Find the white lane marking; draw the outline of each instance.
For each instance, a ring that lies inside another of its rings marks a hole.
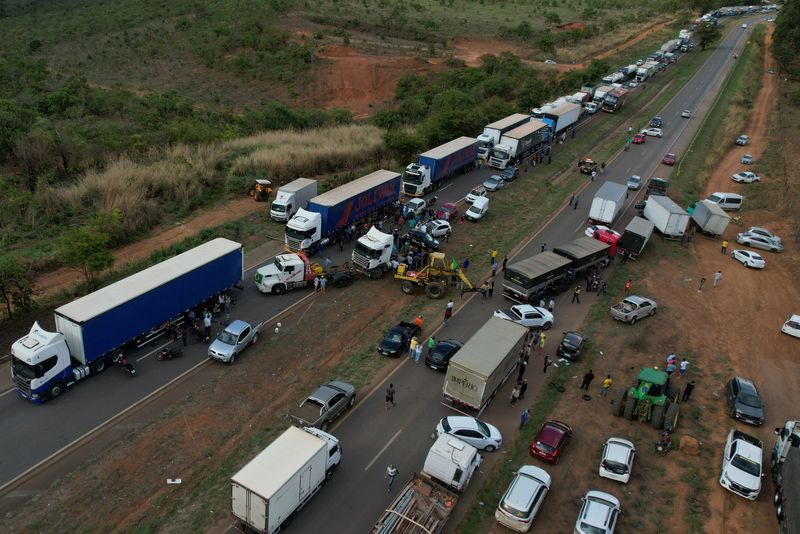
[[[365,472],[370,469],[370,468],[378,459],[393,442],[402,432],[402,427],[396,433],[386,444],[377,454],[372,460],[364,469]]]
[[[136,359],[137,362],[139,362],[158,352],[164,347],[168,346],[171,343],[169,342],[163,345],[144,355]]]

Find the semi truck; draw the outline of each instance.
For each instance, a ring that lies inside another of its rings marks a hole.
[[[403,175],[403,193],[409,196],[420,197],[434,189],[439,187],[441,181],[460,172],[462,173],[472,169],[477,158],[478,141],[473,138],[463,136],[421,154],[417,163],[412,163],[407,166]]]
[[[776,487],[776,491],[773,501],[775,505],[780,534],[800,534],[800,421],[789,420],[785,422],[783,427],[775,429],[777,437],[771,458],[772,475]]]
[[[478,146],[477,151],[477,157],[483,159],[488,159],[491,150],[500,140],[503,134],[516,128],[530,121],[531,117],[526,114],[516,113],[497,121],[489,124],[484,127],[483,133],[477,137]]]
[[[695,226],[701,233],[712,237],[716,237],[723,234],[730,220],[730,218],[718,204],[707,200],[697,202],[691,215],[691,218]]]
[[[618,87],[606,95],[602,105],[603,112],[604,111],[612,113],[618,111],[623,107],[628,95],[628,90],[622,87]]]
[[[525,124],[506,133],[501,137],[501,141],[490,151],[489,166],[499,169],[504,169],[508,166],[520,161],[531,153],[544,142],[549,139],[549,127],[547,123],[535,120]]]
[[[376,279],[381,277],[390,268],[394,239],[392,234],[387,234],[382,232],[373,226],[366,234],[358,239],[354,247],[351,258],[354,267],[362,270],[371,278]]]
[[[486,408],[517,365],[528,331],[527,327],[496,317],[491,317],[465,344],[451,359],[448,366],[443,388],[443,396],[447,404],[461,410],[467,409],[478,415]]]
[[[594,94],[593,98],[593,102],[600,105],[604,102],[606,95],[614,89],[614,88],[609,85],[604,85],[597,88]]]
[[[648,61],[637,70],[635,81],[639,82],[643,82],[652,77],[656,73],[657,69],[658,63],[653,61]]]
[[[539,119],[550,127],[550,137],[555,136],[572,128],[577,123],[580,118],[581,110],[581,106],[578,104],[567,102],[557,107],[543,113]]]
[[[621,72],[617,71],[606,76],[602,78],[602,81],[607,84],[610,85],[621,82],[625,79],[625,75]]]
[[[578,92],[567,97],[567,101],[571,103],[576,105],[581,106],[592,98],[588,93],[584,92]]]
[[[503,295],[512,301],[536,305],[546,292],[559,293],[565,289],[572,280],[569,269],[572,262],[567,258],[549,251],[545,251],[532,257],[516,262],[507,265],[504,270]]]
[[[342,451],[337,438],[316,428],[299,428],[292,426],[231,477],[231,507],[233,515],[242,528],[264,534],[273,534],[289,524],[294,514],[314,496],[331,476],[341,460]]]
[[[624,67],[620,70],[625,74],[625,79],[633,79],[635,76],[638,69],[638,66],[635,64],[631,64],[626,67]]]
[[[598,85],[594,83],[586,83],[581,86],[581,91],[587,93],[589,96],[589,100],[593,99],[594,95],[595,92],[598,87]]]
[[[680,39],[672,39],[663,44],[660,49],[664,54],[671,53],[678,49],[680,45]]]
[[[654,224],[650,221],[641,217],[635,216],[626,227],[618,242],[618,247],[624,249],[628,254],[630,259],[635,259],[643,250],[649,240],[654,228]]]
[[[287,223],[285,231],[285,246],[288,252],[307,251],[315,251],[318,246],[325,245],[336,235],[341,235],[347,226],[372,218],[376,219],[390,211],[394,203],[399,200],[400,190],[400,174],[387,170],[379,170],[310,199],[307,208],[299,210]]]
[[[178,320],[190,309],[242,282],[244,254],[242,244],[225,239],[217,238],[55,309],[55,332],[48,332],[36,322],[27,335],[12,345],[12,377],[16,391],[24,398],[38,404],[59,396],[67,388],[87,377],[102,372],[122,349],[132,345],[140,346],[163,333],[161,327],[165,322]]]
[[[627,193],[627,187],[622,184],[610,181],[606,181],[600,188],[595,195],[592,201],[589,212],[589,223],[598,223],[611,226],[616,218],[623,209]]]
[[[281,187],[277,191],[276,197],[270,207],[270,217],[274,220],[280,222],[286,222],[301,208],[306,208],[308,201],[317,195],[317,181],[312,179],[304,178],[299,178]]]
[[[565,244],[554,247],[553,252],[571,260],[569,268],[571,275],[573,279],[585,270],[597,266],[603,268],[609,263],[610,253],[611,246],[609,244],[587,236],[583,236]]]
[[[652,222],[662,235],[669,238],[678,238],[684,235],[690,218],[687,212],[668,197],[664,196],[650,196],[646,202],[643,213],[644,217]]]

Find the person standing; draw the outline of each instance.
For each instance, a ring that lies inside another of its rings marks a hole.
[[[606,167],[606,163],[604,160],[601,164],[601,173],[604,173]]]
[[[418,343],[416,347],[414,358],[416,364],[419,364],[421,357],[423,349],[423,347],[422,343]]]
[[[324,263],[324,269],[327,271],[330,267],[332,264],[332,260],[329,255],[325,260]]]
[[[541,332],[539,336],[539,343],[540,349],[543,349],[545,345],[546,339],[546,334],[543,332]]]
[[[416,326],[419,327],[420,331],[422,330],[423,326],[423,318],[419,314],[413,321]]]
[[[689,365],[689,363],[686,358],[682,358],[682,359],[679,366],[679,377],[682,378],[687,370]]]
[[[448,322],[452,316],[452,311],[453,309],[452,304],[452,300],[450,300],[445,310],[444,315],[444,327],[448,327]]]
[[[581,382],[580,388],[585,390],[588,391],[589,387],[595,376],[591,368],[583,377],[582,384]]]
[[[514,406],[519,398],[520,394],[520,387],[521,386],[517,385],[512,389],[512,391],[510,399],[510,403],[513,407]]]
[[[488,296],[490,298],[492,298],[493,294],[494,287],[495,283],[493,278],[489,281]]]
[[[728,241],[723,239],[721,246],[721,254],[726,254],[728,245]]]
[[[543,252],[547,250],[547,246],[546,242],[541,245],[540,252]]]
[[[665,370],[668,376],[671,376],[674,372],[676,370],[676,366],[674,362],[668,364]]]
[[[501,271],[505,271],[506,266],[508,261],[508,259],[507,255],[503,258],[502,262]]]
[[[722,274],[721,270],[716,271],[712,276],[713,287],[717,287],[722,278]]]
[[[684,402],[688,402],[691,396],[693,390],[695,386],[695,381],[691,381],[685,386],[681,401]]]
[[[631,289],[632,281],[631,279],[628,279],[625,284],[624,289],[625,294],[629,294]]]
[[[491,252],[491,257],[490,264],[495,264],[497,255],[498,253],[496,248],[493,248]]]
[[[416,336],[413,336],[410,341],[409,346],[409,357],[415,357],[416,350],[418,343],[419,345],[418,340]]]
[[[697,291],[700,292],[703,290],[704,282],[705,284],[706,279],[705,277],[701,277],[698,289]]]
[[[573,209],[576,210],[577,210],[578,205],[579,201],[579,196],[575,196],[574,202],[573,205]]]
[[[320,290],[320,280],[319,276],[316,276],[313,281],[314,289],[315,292],[319,292]]]
[[[528,409],[526,409],[521,413],[520,420],[520,429],[522,428],[527,421],[529,417],[529,413]]]
[[[525,377],[519,385],[519,399],[524,399],[524,395],[526,391],[528,386],[526,377]]]
[[[602,397],[606,397],[609,389],[613,383],[613,381],[611,375],[609,374],[603,381],[600,391],[600,396]]]
[[[577,301],[578,304],[580,304],[580,299],[579,297],[581,290],[580,286],[576,286],[573,293],[573,297],[571,302],[574,303]]]
[[[434,336],[430,336],[427,342],[428,354],[427,352],[428,357],[431,353],[436,344],[436,340],[435,340]]]
[[[386,476],[388,479],[388,483],[387,492],[390,492],[393,482],[395,478],[399,472],[397,468],[392,464],[387,467]]]
[[[543,363],[543,374],[547,374],[546,373],[549,367],[553,363],[549,355],[550,354],[546,355],[545,356]]]
[[[527,367],[527,360],[523,358],[521,358],[519,364],[519,369],[518,373],[517,382],[521,382],[522,380]]]
[[[594,169],[591,173],[591,182],[593,182],[597,174],[597,173]]]
[[[326,293],[327,279],[325,275],[323,274],[320,278],[320,288],[322,293],[324,294]]]
[[[491,268],[492,266],[492,277],[496,276],[498,265],[497,261],[496,260],[492,262]]]
[[[188,328],[186,322],[184,322],[181,327],[180,334],[183,346],[185,347],[187,346]]]
[[[462,269],[465,271],[467,270],[470,264],[468,257],[467,259],[466,257],[462,265]]]
[[[394,398],[395,390],[391,382],[389,386],[386,390],[385,395],[385,409],[388,410],[390,403],[393,408],[395,405]]]
[[[488,288],[488,284],[486,281],[480,286],[479,290],[481,294],[481,299],[484,300],[487,298]]]
[[[205,314],[203,319],[204,329],[204,339],[206,343],[210,340],[211,332],[211,327],[212,321],[210,313]]]

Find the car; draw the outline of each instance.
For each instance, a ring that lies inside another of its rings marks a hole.
[[[513,305],[510,309],[496,310],[494,316],[517,323],[530,329],[540,329],[547,330],[552,326],[554,319],[553,314],[546,309],[526,304]]]
[[[747,23],[743,23],[741,27],[743,28],[741,29],[746,29],[748,28],[748,24]]]
[[[336,380],[320,386],[310,395],[289,415],[292,422],[302,427],[315,427],[325,431],[331,423],[345,411],[353,406],[355,402],[355,387],[348,383]]]
[[[736,241],[740,244],[749,246],[754,248],[758,248],[772,252],[782,252],[784,248],[781,242],[756,234],[744,233],[738,233]]]
[[[764,423],[764,414],[762,401],[755,385],[752,380],[740,377],[734,377],[726,384],[726,395],[730,416],[743,422],[754,425],[759,426]]]
[[[765,268],[765,261],[763,257],[757,253],[752,251],[739,249],[736,249],[731,252],[731,258],[740,262],[747,267],[759,269]]]
[[[753,156],[750,154],[745,154],[740,158],[740,163],[747,165],[749,165],[753,163]]]
[[[404,237],[412,243],[424,249],[436,251],[440,248],[440,242],[428,233],[418,229],[414,229],[409,231]]]
[[[782,239],[778,236],[772,232],[767,229],[760,227],[750,227],[745,233],[749,234],[756,235],[767,238],[778,243],[782,243]]]
[[[789,335],[795,337],[800,338],[800,314],[793,314],[788,316],[786,320],[783,324],[781,328],[781,332]]]
[[[590,490],[582,499],[582,505],[574,529],[575,534],[613,534],[621,509],[620,501],[612,495],[604,492],[594,490]]]
[[[749,140],[749,136],[744,134],[743,134],[739,136],[738,136],[734,143],[737,145],[744,146],[748,144]]]
[[[507,528],[520,532],[528,531],[550,488],[551,478],[549,474],[541,468],[530,465],[524,465],[514,473],[514,478],[499,503],[495,513],[496,521]]]
[[[562,340],[557,349],[557,357],[569,360],[576,360],[581,354],[585,340],[583,335],[575,331],[564,332]]]
[[[519,171],[518,167],[512,165],[507,167],[500,172],[500,177],[504,180],[509,182],[514,180],[519,177]]]
[[[556,420],[549,420],[543,424],[531,445],[530,449],[530,453],[534,456],[548,463],[557,464],[562,456],[563,450],[569,442],[573,432],[571,427],[566,423]]]
[[[452,233],[452,229],[451,225],[448,221],[440,220],[433,220],[427,223],[428,232],[434,237],[444,237]]]
[[[685,109],[681,112],[681,117],[684,118],[691,118],[692,114],[691,110]]]
[[[477,185],[471,189],[470,194],[469,192],[465,198],[466,203],[472,203],[478,198],[487,196],[488,193],[486,189],[483,185]]]
[[[443,434],[448,434],[456,437],[477,449],[492,452],[500,448],[502,444],[502,436],[499,430],[494,426],[469,416],[448,416],[441,419],[437,425],[436,432],[437,437]]]
[[[674,166],[674,165],[676,161],[676,155],[673,153],[667,153],[662,159],[662,163],[669,166]]]
[[[401,322],[388,330],[378,345],[378,351],[386,356],[398,356],[408,349],[411,338],[419,335],[421,331],[420,327],[413,323]]]
[[[719,482],[724,488],[740,496],[753,501],[758,497],[761,487],[763,452],[763,445],[761,441],[738,430],[731,429],[727,437],[723,452],[722,468]]]
[[[643,133],[638,133],[633,136],[632,141],[633,144],[642,144],[646,142],[646,137]]]
[[[216,360],[226,363],[233,364],[238,354],[242,352],[244,349],[258,341],[263,324],[263,322],[256,325],[240,320],[235,320],[228,324],[225,328],[211,344],[208,349],[208,356]]]
[[[557,63],[556,61],[551,59],[548,59],[544,61],[545,64],[550,65],[556,65]]]
[[[663,133],[660,127],[650,127],[650,128],[646,128],[642,129],[640,133],[641,133],[647,136],[659,137],[659,138],[663,137]]]
[[[621,438],[615,437],[611,437],[604,443],[599,472],[599,476],[627,484],[631,475],[633,462],[635,457],[635,446],[631,441]]]
[[[404,204],[408,211],[416,215],[420,215],[427,207],[427,203],[424,199],[420,198],[413,198],[409,200]]]
[[[620,321],[635,324],[639,319],[655,315],[657,311],[657,303],[652,299],[635,295],[629,295],[616,304],[611,307],[610,312],[613,318]]]
[[[441,206],[437,207],[436,212],[436,219],[449,221],[454,219],[458,213],[458,209],[456,204],[451,202],[444,202]]]
[[[589,225],[586,229],[584,233],[587,237],[594,237],[596,232],[600,231],[609,233],[614,234],[618,237],[620,237],[620,234],[606,226],[602,225]]]
[[[731,178],[734,181],[738,183],[752,183],[760,181],[760,177],[756,174],[752,172],[748,171],[742,171],[732,175]]]
[[[628,87],[632,88],[636,88],[638,86],[638,82],[634,80],[627,82]]]
[[[497,175],[492,175],[486,179],[483,183],[485,189],[492,192],[504,187],[505,187],[505,182],[501,176]]]
[[[659,116],[655,116],[650,120],[649,125],[650,127],[657,128],[661,128],[663,124],[663,119]]]
[[[641,176],[637,175],[631,175],[628,179],[626,184],[628,189],[633,190],[638,190],[641,188],[642,180]]]
[[[637,59],[635,63],[636,63],[637,66],[642,66],[644,64],[644,60],[642,59]]]
[[[425,364],[435,370],[445,370],[449,364],[449,360],[463,347],[463,343],[455,339],[439,340],[430,351],[425,359]]]

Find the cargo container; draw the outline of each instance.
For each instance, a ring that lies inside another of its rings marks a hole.
[[[606,181],[600,188],[593,198],[589,213],[589,222],[602,224],[611,226],[623,208],[627,194],[627,186],[616,182]]]
[[[628,254],[630,259],[635,259],[642,251],[652,234],[654,227],[653,223],[641,217],[635,216],[626,227],[618,243],[618,247],[624,249]]]
[[[504,169],[508,166],[518,162],[537,150],[541,144],[548,140],[550,136],[550,131],[547,123],[536,120],[532,121],[506,133],[502,137],[500,143],[493,148],[489,159],[489,166],[499,169]]]
[[[583,236],[565,244],[557,246],[552,249],[554,253],[565,257],[571,260],[572,262],[569,268],[574,277],[585,270],[596,266],[601,268],[608,264],[611,246],[608,244],[587,236]]]
[[[730,218],[718,204],[707,200],[702,200],[696,204],[691,216],[692,221],[701,233],[710,236],[715,237],[723,234],[730,220]]]
[[[550,127],[550,136],[556,136],[574,127],[580,118],[581,110],[581,105],[574,103],[566,102],[548,111],[544,111],[539,119]]]
[[[270,208],[270,217],[274,220],[280,222],[286,222],[296,213],[298,209],[306,208],[308,201],[317,195],[317,181],[312,179],[303,178],[299,178],[281,187],[277,191],[276,197]]]
[[[461,137],[421,154],[417,163],[411,163],[406,167],[402,181],[403,193],[410,196],[420,197],[438,187],[444,179],[472,169],[477,158],[478,141],[474,138],[468,137]]]
[[[664,196],[650,196],[646,202],[643,213],[644,217],[651,221],[655,226],[665,237],[678,238],[685,234],[686,229],[690,219],[689,214],[668,197]]]
[[[607,94],[613,90],[614,88],[609,85],[603,85],[596,89],[593,97],[593,101],[599,105],[603,105],[602,104]]]
[[[520,126],[531,120],[531,116],[526,114],[516,113],[497,121],[489,124],[484,127],[483,133],[477,137],[478,146],[477,151],[478,158],[484,159],[488,158],[491,150],[500,140],[503,134]]]
[[[550,251],[546,251],[523,260],[508,264],[504,270],[503,295],[513,301],[523,303],[537,304],[542,295],[547,292],[556,293],[562,292],[572,280],[569,268],[572,263],[570,259]]]

